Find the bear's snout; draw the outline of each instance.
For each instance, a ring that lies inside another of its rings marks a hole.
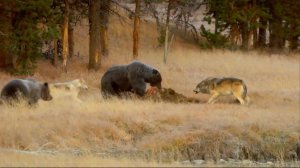
[[[161,88],[161,83],[157,84],[156,86],[160,91],[162,87]]]

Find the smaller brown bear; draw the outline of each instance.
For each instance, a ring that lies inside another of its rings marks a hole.
[[[32,79],[15,79],[10,81],[3,87],[3,88],[1,92],[1,98],[3,102],[11,103],[13,102],[17,102],[21,99],[19,98],[24,98],[29,104],[30,105],[37,103],[39,99],[44,99],[42,100],[48,101],[52,100],[52,98],[48,84],[49,83],[41,83]]]

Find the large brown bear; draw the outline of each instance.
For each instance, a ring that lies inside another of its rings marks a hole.
[[[48,84],[49,83],[41,83],[32,79],[15,79],[10,81],[3,87],[3,88],[1,92],[1,98],[3,102],[7,102],[10,103],[17,101],[22,97],[23,98],[31,105],[37,103],[39,99],[44,99],[42,100],[48,101],[52,100],[52,98]]]
[[[111,95],[116,96],[120,96],[120,93],[125,92],[133,92],[141,97],[145,95],[146,89],[146,84],[148,83],[153,87],[161,88],[161,82],[162,80],[161,75],[158,70],[155,69],[138,61],[135,61],[127,65],[122,65],[114,66],[108,69],[104,74],[101,80],[101,88],[102,94],[104,98],[110,97]]]

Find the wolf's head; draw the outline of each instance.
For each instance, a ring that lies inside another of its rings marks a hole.
[[[75,87],[80,89],[83,90],[87,90],[88,88],[88,87],[84,79],[78,79],[74,80],[71,82]]]
[[[87,84],[86,83],[83,79],[76,79],[68,82],[60,83],[56,83],[52,85],[55,87],[55,88],[69,90],[69,91],[72,90],[79,90],[77,91],[83,90],[87,90],[88,88]]]
[[[210,78],[207,78],[199,83],[193,91],[194,91],[196,95],[198,93],[200,92],[205,94],[209,94],[211,89],[213,89],[214,85],[214,80],[217,78],[213,78],[209,77]]]

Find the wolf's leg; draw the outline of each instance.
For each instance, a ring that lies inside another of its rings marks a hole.
[[[239,96],[235,95],[234,96],[239,100],[240,104],[244,105],[245,104],[245,100]]]
[[[233,89],[233,95],[240,103],[240,104],[244,105],[245,103],[245,101],[244,96],[245,98],[244,94],[247,94],[244,92],[246,92],[243,86],[238,86],[237,88]]]
[[[208,104],[214,104],[219,96],[219,94],[213,94],[208,101]]]
[[[240,103],[240,101],[236,98],[234,102],[235,103]]]

